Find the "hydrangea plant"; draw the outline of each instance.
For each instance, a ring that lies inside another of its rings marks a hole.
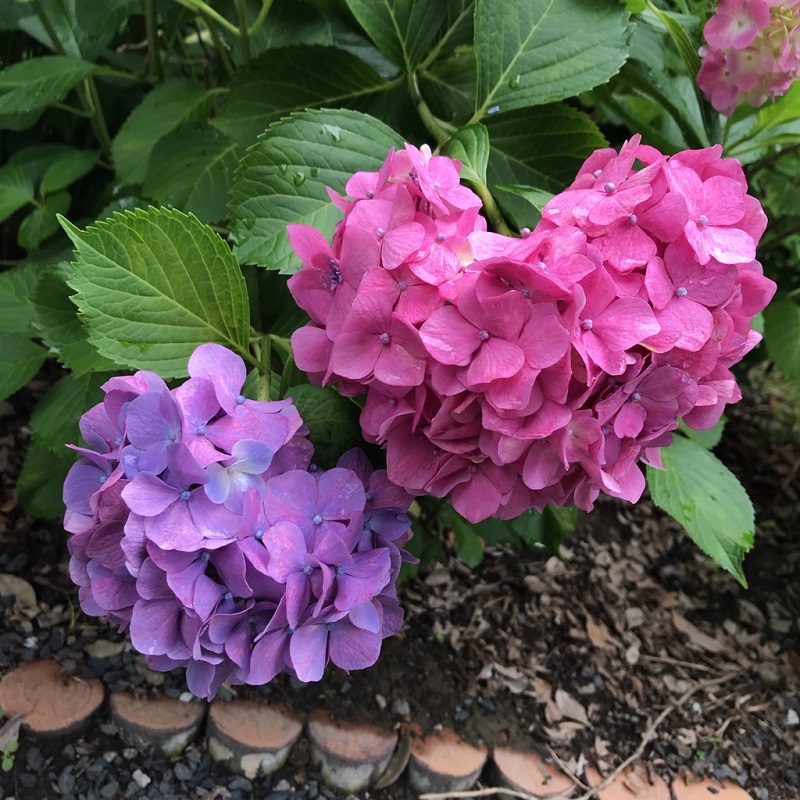
[[[741,397],[735,367],[766,331],[768,352],[789,377],[800,377],[796,190],[800,121],[797,1],[594,0],[590,3],[514,0],[238,0],[227,2],[145,0],[144,6],[16,2],[1,35],[26,57],[0,70],[0,130],[35,132],[4,136],[9,157],[0,171],[0,216],[17,235],[8,258],[29,257],[0,275],[0,397],[18,390],[52,357],[65,369],[32,414],[32,444],[19,483],[20,500],[34,513],[56,517],[66,512],[72,572],[84,611],[120,623],[157,670],[185,665],[191,691],[210,698],[223,681],[264,683],[284,670],[305,681],[320,679],[329,661],[347,670],[369,666],[402,619],[395,588],[403,564],[439,553],[445,531],[466,564],[478,564],[486,542],[554,546],[574,524],[574,507],[590,510],[601,493],[634,502],[648,485],[653,500],[682,523],[701,548],[743,583],[742,558],[754,541],[754,508],[736,479],[711,452],[723,431],[725,406]],[[60,143],[38,140],[46,131],[60,131]]]

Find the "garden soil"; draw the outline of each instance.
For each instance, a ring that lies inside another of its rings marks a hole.
[[[755,502],[758,525],[756,544],[744,563],[750,588],[745,590],[704,556],[675,523],[645,499],[635,506],[608,499],[598,502],[595,514],[582,514],[578,528],[565,542],[560,559],[543,552],[489,548],[480,567],[470,571],[451,554],[444,563],[427,566],[400,590],[407,621],[400,635],[386,641],[377,666],[349,675],[333,667],[320,683],[303,686],[284,677],[263,688],[223,687],[225,696],[265,697],[305,714],[324,707],[336,718],[429,732],[447,725],[469,742],[537,750],[579,776],[588,764],[606,773],[640,748],[647,766],[665,778],[688,771],[742,784],[755,800],[787,800],[800,796],[800,444],[788,393],[762,365],[751,370],[749,397],[733,409],[717,454],[741,479]],[[151,673],[115,628],[80,613],[67,570],[66,537],[60,525],[32,519],[17,505],[14,485],[28,442],[27,414],[50,381],[41,379],[0,405],[0,572],[24,579],[35,596],[35,607],[26,611],[9,595],[0,603],[0,672],[35,658],[56,657],[67,673],[101,677],[108,689],[177,696],[186,691],[182,674]],[[137,784],[130,752],[107,717],[78,740],[43,744],[22,739],[11,770],[0,774],[0,797],[31,798],[91,797],[228,798],[268,797],[279,800],[335,796],[321,785],[304,746],[297,747],[285,769],[256,785],[212,764],[199,741],[174,762],[152,756],[135,765],[159,780],[146,788]],[[362,793],[362,797],[403,800],[414,796],[401,780],[385,790]]]

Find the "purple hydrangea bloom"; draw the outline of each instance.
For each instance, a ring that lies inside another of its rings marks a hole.
[[[390,483],[384,470],[375,471],[363,452],[350,450],[333,470],[309,470],[313,449],[300,415],[290,400],[263,402],[246,399],[241,393],[247,370],[239,357],[217,344],[199,346],[189,361],[189,380],[171,391],[157,375],[145,371],[106,382],[104,401],[85,413],[79,428],[88,448],[74,447],[81,455],[64,482],[65,527],[70,533],[70,571],[84,612],[119,623],[154,670],[184,667],[191,692],[210,699],[224,682],[265,684],[284,670],[305,681],[320,679],[329,660],[345,669],[359,669],[375,663],[384,637],[395,634],[403,621],[394,586],[402,562],[412,558],[403,548],[410,537],[409,494]]]

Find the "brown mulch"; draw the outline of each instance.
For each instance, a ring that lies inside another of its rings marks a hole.
[[[797,531],[800,489],[800,443],[787,394],[762,367],[751,374],[761,400],[747,399],[730,411],[730,421],[717,453],[744,482],[756,505],[759,528],[755,546],[745,565],[750,588],[746,591],[705,557],[674,522],[644,500],[635,507],[608,499],[591,515],[582,515],[578,530],[566,541],[561,560],[541,553],[490,547],[481,566],[471,571],[451,556],[444,564],[430,565],[401,590],[407,621],[401,634],[386,642],[377,667],[348,675],[332,669],[321,683],[302,687],[283,677],[262,690],[234,686],[230,693],[277,698],[303,713],[324,706],[336,716],[392,726],[409,717],[427,731],[443,723],[471,742],[534,749],[555,755],[578,776],[587,764],[608,772],[641,747],[645,733],[644,760],[664,778],[686,771],[741,783],[755,800],[786,800],[800,795],[800,536]],[[75,671],[99,675],[109,687],[176,694],[183,690],[182,676],[150,674],[117,633],[99,621],[79,616],[66,571],[64,535],[58,526],[29,519],[14,503],[13,484],[29,436],[23,420],[38,387],[33,386],[0,408],[0,573],[12,573],[32,587],[35,605],[4,604],[0,609],[0,671],[40,655],[55,655]],[[372,797],[407,797],[407,789],[393,787]],[[669,711],[656,729],[650,727],[660,713]]]

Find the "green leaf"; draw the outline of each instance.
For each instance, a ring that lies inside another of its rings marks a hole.
[[[764,310],[765,330],[765,342],[768,355],[775,363],[787,379],[795,379],[800,378],[800,308],[794,299],[787,297],[771,304]]]
[[[660,9],[653,5],[651,10],[657,17],[666,29],[676,48],[691,78],[695,78],[701,63],[697,52],[698,48],[691,40],[681,21],[687,15],[681,15]],[[691,22],[696,22],[697,17],[690,17]]]
[[[61,217],[61,222],[76,247],[75,277],[70,285],[78,292],[74,299],[90,334],[90,341],[102,355],[126,367],[154,370],[165,377],[185,377],[188,358],[198,344],[216,341],[244,355],[248,355],[249,309],[244,279],[236,261],[225,242],[216,233],[193,217],[174,210],[152,208],[119,214],[82,231]]]
[[[298,271],[301,262],[292,254],[285,228],[289,223],[306,223],[329,237],[342,214],[328,196],[326,186],[342,193],[348,179],[358,170],[379,170],[391,147],[402,147],[402,138],[380,121],[368,115],[348,110],[316,110],[297,114],[272,125],[245,157],[235,175],[230,200],[232,240],[236,243],[235,252],[241,263],[257,263],[287,273]]]
[[[62,364],[77,375],[92,371],[111,371],[117,368],[116,363],[101,355],[88,340],[88,332],[81,324],[76,306],[72,299],[74,292],[66,282],[74,277],[70,265],[64,261],[45,270],[32,297],[35,318],[34,325],[43,342]]]
[[[743,586],[747,586],[742,567],[743,555],[752,548],[754,537],[754,511],[751,501],[735,476],[712,454],[687,438],[678,436],[672,445],[661,450],[665,471],[647,467],[648,483],[654,503],[681,523],[698,546],[738,580]]]
[[[21,168],[33,184],[38,184],[43,176],[50,167],[59,160],[82,151],[65,144],[52,143],[38,144],[17,151],[8,159],[8,164]]]
[[[546,103],[573,96],[608,81],[626,61],[628,47],[628,12],[618,0],[476,0],[475,23],[475,43],[478,66],[478,107],[476,119],[496,109],[502,112]]]
[[[556,194],[570,183],[585,159],[596,149],[607,144],[605,139],[593,121],[583,113],[563,104],[554,104],[533,109],[525,109],[490,118],[486,122],[491,145],[487,175],[490,189],[494,195],[497,186],[526,185]],[[517,198],[510,195],[500,195],[497,199],[518,225],[531,227],[535,221],[527,198]]]
[[[456,536],[456,551],[459,559],[472,569],[482,562],[484,554],[484,544],[473,525],[456,512],[451,506],[444,506],[440,515],[444,525],[449,527]]]
[[[24,263],[0,273],[0,333],[8,333],[30,335],[32,331],[32,325],[34,321],[34,310],[31,299],[39,279],[39,273],[35,266]]]
[[[334,467],[340,456],[346,451],[363,443],[359,421],[360,408],[351,400],[340,395],[334,389],[302,384],[287,389],[286,396],[292,398],[303,420],[310,430],[309,437],[315,449],[313,462],[319,467],[326,469]]]
[[[447,15],[447,4],[441,0],[347,0],[348,7],[377,47],[396,64],[410,73],[424,57]]]
[[[232,138],[247,144],[252,143],[270,124],[292,112],[311,107],[351,105],[384,89],[386,82],[378,73],[358,58],[343,50],[315,45],[297,45],[287,48],[271,49],[249,62],[235,74],[229,95],[213,124]]]
[[[547,505],[542,513],[532,509],[525,512],[510,523],[522,540],[531,547],[545,547],[555,554],[559,553],[561,543],[564,537],[575,529],[577,524],[578,512],[575,506],[561,507]]]
[[[66,191],[60,191],[43,198],[42,202],[20,224],[17,240],[19,245],[24,248],[30,250],[38,248],[40,244],[52,235],[58,230],[58,215],[66,213],[71,205],[71,194]]]
[[[63,517],[65,509],[62,499],[63,484],[74,458],[68,454],[62,457],[56,455],[32,442],[27,454],[16,485],[20,503],[29,514],[38,518],[53,519]]]
[[[66,188],[90,171],[97,162],[99,155],[98,151],[76,150],[72,152],[66,153],[52,163],[46,170],[41,180],[40,193],[46,195]]]
[[[510,186],[504,185],[498,185],[494,188],[502,193],[509,193],[526,201],[531,207],[524,217],[526,227],[532,228],[539,220],[544,207],[555,195],[551,192],[536,187],[515,185]],[[500,195],[499,200],[502,206],[503,204],[502,194]]]
[[[636,14],[642,13],[647,7],[647,3],[646,0],[625,0],[625,4],[627,8],[631,13]]]
[[[41,367],[46,357],[46,351],[26,336],[18,334],[0,333],[0,400],[4,399],[23,387],[26,383],[34,377]]]
[[[153,149],[143,188],[145,194],[162,205],[179,208],[195,215],[203,222],[211,223],[225,219],[228,193],[234,170],[244,152],[244,146],[209,125],[188,124],[180,127],[165,136]]]
[[[75,57],[63,55],[48,55],[19,62],[0,71],[0,114],[16,114],[34,111],[62,101],[71,89],[96,71],[96,65]]]
[[[695,430],[684,423],[683,420],[679,420],[678,429],[686,436],[694,442],[707,450],[713,450],[721,440],[727,420],[724,416],[713,427],[703,430]]]
[[[251,39],[251,48],[255,54],[269,48],[283,47],[295,44],[314,44],[329,45],[333,43],[331,21],[313,6],[301,0],[276,0],[270,9],[268,20]]]
[[[34,187],[32,181],[23,168],[12,164],[8,164],[0,169],[0,221],[5,220],[20,208],[33,201],[34,197]]]
[[[485,185],[487,181],[486,174],[489,156],[489,135],[485,126],[481,124],[475,124],[458,130],[444,147],[443,153],[451,158],[458,159],[463,165],[460,175],[461,179]]]
[[[66,375],[53,385],[41,399],[31,415],[30,425],[32,438],[37,445],[63,457],[66,444],[79,444],[80,436],[78,423],[82,414],[101,400],[103,395],[101,386],[109,376],[105,374],[91,373],[80,376]]]
[[[474,111],[476,100],[476,63],[473,47],[461,47],[449,58],[434,63],[419,75],[421,91],[432,110],[439,118],[447,121],[458,120],[468,120]]]
[[[126,119],[112,143],[112,155],[119,180],[124,183],[139,184],[144,180],[152,151],[158,141],[175,128],[187,122],[205,121],[216,96],[197,82],[182,78],[168,80],[151,91]]]

